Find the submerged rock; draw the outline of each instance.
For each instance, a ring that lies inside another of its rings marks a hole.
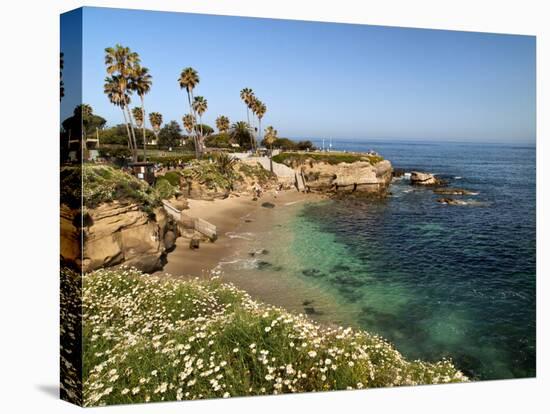
[[[319,269],[311,268],[310,269],[306,269],[302,270],[302,274],[309,277],[313,277],[316,278],[322,276],[323,274]]]
[[[466,205],[468,204],[466,201],[449,198],[439,198],[441,199],[437,199],[437,202],[442,204],[455,205]]]
[[[261,204],[262,207],[267,208],[273,208],[276,206],[273,203],[269,202],[265,202]]]
[[[478,193],[476,193],[465,189],[457,188],[435,188],[433,191],[434,193],[442,195],[474,195]]]

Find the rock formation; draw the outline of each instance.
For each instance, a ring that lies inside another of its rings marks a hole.
[[[151,273],[162,268],[165,262],[166,250],[173,248],[178,229],[174,222],[167,215],[162,208],[155,209],[152,215],[141,210],[137,204],[124,204],[117,202],[102,204],[96,208],[87,210],[84,225],[84,244],[82,266],[84,273],[103,267],[107,267],[122,264],[135,267],[146,273]]]
[[[424,185],[426,186],[441,185],[443,184],[442,180],[441,180],[434,175],[433,174],[415,171],[412,170],[410,180],[411,180],[411,184],[416,185]]]
[[[358,161],[350,163],[344,162],[337,164],[332,164],[317,161],[306,163],[299,167],[299,173],[303,176],[305,185],[308,190],[313,191],[328,192],[326,191],[341,192],[384,193],[392,180],[392,167],[390,162],[385,159],[373,165],[367,161]]]

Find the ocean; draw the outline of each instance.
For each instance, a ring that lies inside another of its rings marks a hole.
[[[292,207],[287,214],[280,213],[276,222],[253,235],[240,251],[241,258],[224,267],[224,271],[238,273],[240,278],[277,279],[281,284],[303,290],[304,310],[324,321],[347,322],[388,339],[409,359],[435,360],[449,358],[472,379],[496,379],[531,377],[536,375],[536,153],[535,146],[484,144],[420,142],[363,142],[334,140],[332,149],[354,151],[375,150],[393,163],[393,168],[431,172],[448,181],[450,186],[472,190],[476,195],[444,197],[461,198],[469,203],[463,206],[444,205],[435,201],[440,197],[429,188],[412,187],[407,179],[393,179],[388,198],[378,200],[354,198],[302,204]],[[264,258],[251,257],[249,253],[255,249],[265,249]],[[327,295],[333,299],[335,305],[325,306]]]

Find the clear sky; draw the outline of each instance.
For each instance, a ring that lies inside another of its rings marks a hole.
[[[191,66],[198,71],[201,80],[194,94],[207,97],[209,108],[202,121],[213,126],[215,118],[222,113],[233,121],[246,120],[246,110],[238,94],[243,87],[250,87],[268,107],[262,125],[274,125],[280,136],[300,138],[326,137],[356,139],[413,139],[491,142],[535,142],[535,93],[536,37],[311,22],[93,8],[85,8],[83,16],[83,100],[112,125],[123,122],[121,110],[111,105],[102,90],[105,76],[104,48],[119,43],[139,53],[143,65],[149,68],[153,78],[153,86],[145,101],[146,110],[162,112],[165,121],[176,120],[181,123],[181,118],[188,110],[185,92],[180,90],[177,79],[183,67]]]

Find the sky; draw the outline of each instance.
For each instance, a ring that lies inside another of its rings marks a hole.
[[[190,66],[198,70],[200,82],[194,93],[208,99],[208,110],[203,117],[204,123],[214,126],[216,117],[223,114],[233,122],[246,119],[246,109],[239,96],[241,88],[248,87],[268,106],[261,127],[273,125],[281,136],[294,138],[393,139],[488,142],[534,143],[536,131],[536,41],[534,36],[510,35],[343,24],[113,9],[85,8],[83,12],[82,99],[112,125],[124,122],[120,109],[112,105],[102,91],[105,76],[104,49],[119,43],[139,53],[143,65],[149,68],[153,78],[152,90],[145,97],[145,110],[161,112],[165,122],[176,119],[181,125],[181,117],[188,112],[187,96],[177,82],[181,69]],[[62,49],[74,46],[75,38],[62,35]],[[70,79],[66,79],[67,101],[71,102]],[[62,19],[62,30],[71,26]],[[137,95],[132,102],[139,106]]]

